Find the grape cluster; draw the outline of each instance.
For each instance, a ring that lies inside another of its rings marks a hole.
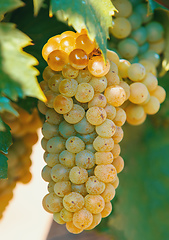
[[[11,130],[13,143],[9,150],[7,155],[8,159],[8,179],[0,179],[0,218],[2,218],[2,214],[9,203],[13,196],[13,191],[15,187],[17,182],[20,182],[24,184],[28,183],[32,177],[30,170],[31,162],[30,156],[32,152],[32,146],[38,141],[38,136],[36,132],[38,128],[40,128],[42,124],[37,111],[35,109],[31,115],[24,110],[15,105],[14,104],[14,108],[19,112],[19,117],[15,117],[15,116],[11,114],[6,112],[2,115],[2,120],[10,126]]]
[[[65,32],[60,35],[52,37],[45,45],[42,51],[43,56],[48,64],[43,73],[43,80],[40,84],[43,91],[47,98],[47,103],[38,102],[39,111],[47,117],[42,128],[43,137],[41,143],[42,147],[45,151],[44,156],[45,165],[42,171],[42,177],[48,184],[48,193],[43,200],[43,206],[46,211],[53,214],[54,220],[60,224],[66,224],[66,228],[72,233],[79,233],[85,230],[92,229],[100,223],[101,219],[108,216],[111,212],[112,208],[111,201],[115,195],[115,189],[118,187],[119,181],[117,174],[121,172],[124,166],[124,161],[120,154],[120,143],[123,137],[123,132],[122,127],[126,120],[126,113],[120,106],[129,98],[128,88],[125,89],[126,83],[121,81],[118,74],[119,58],[117,54],[108,50],[106,64],[95,42],[90,40],[84,30],[81,33]]]

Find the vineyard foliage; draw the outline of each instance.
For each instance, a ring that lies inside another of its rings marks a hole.
[[[159,80],[160,85],[166,89],[167,97],[158,114],[147,119],[145,123],[138,127],[130,126],[127,123],[124,128],[124,139],[121,147],[122,151],[121,155],[125,158],[125,169],[120,175],[120,186],[117,191],[117,195],[113,201],[113,213],[100,224],[97,230],[106,232],[112,236],[112,239],[119,240],[160,240],[158,239],[168,240],[169,232],[169,223],[168,219],[169,205],[168,203],[169,199],[169,98],[168,94],[169,90],[169,53],[169,5],[167,0],[161,0],[157,1],[149,0],[147,5],[149,14],[155,14],[155,19],[163,24],[165,29],[166,47],[161,65],[158,70],[162,76]],[[68,30],[74,30],[79,31],[85,27],[88,31],[91,40],[95,38],[105,57],[107,45],[108,31],[111,26],[111,16],[116,10],[110,0],[99,1],[91,0],[51,0],[50,2],[41,0],[28,1],[12,0],[1,0],[0,3],[0,106],[0,115],[5,112],[9,112],[18,117],[17,111],[13,107],[11,103],[15,102],[26,110],[31,113],[32,109],[37,106],[37,99],[45,101],[45,97],[39,86],[38,82],[42,81],[42,71],[47,66],[41,55],[42,48],[49,38]],[[9,126],[6,125],[0,116],[0,178],[7,178],[7,158],[5,155],[12,143],[12,138]]]

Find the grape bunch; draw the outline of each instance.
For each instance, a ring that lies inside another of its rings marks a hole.
[[[68,231],[75,234],[92,229],[100,223],[101,219],[107,217],[111,212],[112,208],[111,201],[115,195],[115,190],[119,184],[118,174],[123,170],[124,165],[124,161],[120,154],[121,149],[119,144],[123,138],[123,132],[122,127],[126,120],[126,113],[120,106],[129,98],[127,83],[120,81],[118,73],[119,57],[114,51],[107,51],[107,59],[105,63],[100,51],[95,41],[90,40],[84,29],[81,33],[76,33],[68,31],[50,38],[42,50],[42,54],[48,65],[43,72],[43,80],[40,84],[43,91],[47,99],[47,103],[39,102],[38,105],[39,111],[47,117],[42,127],[42,131],[43,137],[41,143],[42,147],[45,151],[44,156],[44,160],[46,164],[42,170],[42,177],[48,184],[48,193],[43,199],[43,206],[46,211],[53,214],[54,220],[60,224],[65,224]]]
[[[32,177],[30,170],[31,162],[30,156],[32,152],[32,146],[38,141],[37,129],[41,127],[42,124],[38,114],[37,110],[35,109],[32,114],[27,113],[26,111],[14,104],[14,108],[19,112],[19,118],[11,114],[6,112],[2,116],[2,120],[10,126],[11,130],[13,143],[9,150],[7,155],[8,159],[8,179],[0,179],[0,218],[2,218],[5,209],[9,203],[13,196],[13,191],[15,187],[17,182],[20,182],[24,184],[28,183]]]
[[[115,13],[115,17],[113,19],[113,26],[110,30],[112,37],[110,43],[111,48],[115,49],[122,58],[129,60],[133,63],[138,62],[144,59],[152,64],[156,67],[160,64],[160,54],[162,54],[165,48],[164,31],[162,24],[154,20],[153,19],[153,14],[147,15],[147,3],[142,0],[112,0],[112,2],[119,12]]]

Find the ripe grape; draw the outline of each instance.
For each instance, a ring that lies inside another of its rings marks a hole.
[[[96,93],[93,97],[91,101],[88,102],[88,108],[95,106],[96,106],[104,108],[106,106],[107,102],[106,97],[102,94],[100,93]]]
[[[92,77],[89,83],[93,88],[95,93],[100,93],[104,91],[106,89],[107,85],[107,80],[105,76],[101,77]]]
[[[87,194],[89,195],[86,195],[84,199],[85,203],[86,210],[87,208],[91,213],[96,214],[101,213],[101,212],[104,208],[105,204],[104,199],[100,196],[102,195]]]
[[[95,158],[94,154],[90,151],[86,150],[83,150],[76,154],[75,161],[76,165],[83,168],[88,169],[92,168],[95,164]]]
[[[106,119],[103,123],[97,126],[96,126],[95,130],[96,129],[97,134],[101,137],[109,138],[113,136],[116,130],[116,127],[113,121],[109,119]]]
[[[115,143],[113,149],[111,150],[111,154],[112,153],[114,158],[118,157],[120,155],[121,149],[119,144],[117,143]]]
[[[128,77],[133,81],[140,81],[145,77],[146,71],[144,67],[144,66],[139,63],[133,63],[135,64],[131,64],[131,65],[128,69]]]
[[[148,97],[149,93],[147,88],[145,84],[144,86],[144,84],[139,82],[134,82],[136,83],[132,83],[130,86],[130,95],[129,100],[133,103],[137,104],[141,104],[141,103],[145,102]]]
[[[86,189],[89,194],[95,194],[93,195],[101,194],[105,189],[105,183],[101,182],[96,176],[90,176],[87,181],[86,184]]]
[[[58,129],[56,125],[51,124],[47,122],[45,122],[42,127],[42,132],[43,136],[47,139],[49,139],[53,137],[58,135]]]
[[[55,182],[64,181],[68,181],[69,179],[69,172],[70,170],[66,167],[61,164],[57,164],[52,168],[51,172],[51,176],[53,181]]]
[[[113,150],[110,152],[99,152],[99,151],[95,153],[95,161],[97,165],[104,164],[111,164],[113,161],[113,156],[112,152]],[[114,150],[114,147],[113,148]]]
[[[85,146],[84,142],[79,138],[75,136],[71,136],[73,137],[69,137],[66,142],[66,147],[68,151],[73,153],[77,153],[83,150],[84,150]]]
[[[66,150],[62,151],[59,155],[59,161],[62,165],[66,167],[71,168],[74,166],[75,166],[75,154],[68,151],[69,150]]]
[[[143,106],[145,113],[152,115],[158,112],[160,107],[160,103],[158,99],[156,97],[152,96],[150,96],[150,100]]]
[[[47,62],[50,68],[55,71],[62,71],[62,69],[64,66],[64,65],[68,63],[68,54],[65,52],[61,50],[57,50],[53,51],[48,55]]]
[[[87,67],[86,68],[79,70],[79,73],[76,79],[78,83],[87,83],[91,80],[92,76],[92,75],[89,71]]]
[[[103,108],[95,106],[92,106],[94,107],[90,107],[87,111],[86,114],[86,118],[90,124],[95,125],[99,125],[105,121],[106,119],[106,115],[107,115],[105,110]]]
[[[63,121],[59,124],[59,131],[60,135],[66,139],[72,136],[76,135],[76,132],[73,125],[68,123],[69,122]]]
[[[92,86],[90,85],[92,84],[86,83],[80,83],[77,88],[77,90],[75,96],[76,100],[83,103],[89,102],[91,99],[92,101],[92,99],[94,95],[94,90]]]
[[[104,94],[106,98],[108,103],[116,107],[117,107],[121,106],[124,102],[126,98],[126,94],[123,88],[118,85],[111,85],[113,86],[109,86],[105,91]]]
[[[53,212],[53,217],[54,221],[58,223],[59,224],[65,224],[65,220],[64,222],[63,220],[60,216],[60,212],[55,212],[54,214]]]
[[[84,229],[90,226],[93,221],[93,217],[92,213],[88,210],[84,208],[74,213],[73,218],[73,223],[76,227],[80,229]]]
[[[156,97],[159,101],[160,103],[164,102],[164,101],[166,97],[166,92],[164,88],[160,86],[157,86],[155,90],[152,92],[151,93],[152,96]]]
[[[59,92],[64,96],[69,97],[73,97],[76,93],[78,88],[78,84],[76,80],[72,79],[64,79],[60,82],[59,87]]]
[[[116,52],[112,51],[108,49],[107,50],[107,57],[110,61],[114,63],[118,66],[119,66],[119,57]]]
[[[58,114],[54,109],[50,109],[46,111],[46,119],[48,123],[57,125],[58,124],[60,123],[62,119],[62,115]]]
[[[112,206],[111,202],[107,202],[106,201],[105,206],[101,213],[102,218],[104,218],[110,215],[110,214],[112,210]]]
[[[81,49],[74,49],[69,55],[69,61],[70,65],[76,69],[83,69],[87,66],[88,62],[88,57],[85,51]]]
[[[73,184],[72,182],[72,192],[76,192],[81,194],[82,196],[86,196],[87,194],[87,192],[85,184],[86,183],[82,184]]]
[[[122,157],[120,156],[118,156],[118,157],[114,159],[113,164],[116,169],[117,173],[119,173],[123,170],[124,166],[124,161]]]
[[[88,178],[88,174],[87,170],[83,168],[78,166],[74,166],[70,171],[69,176],[71,182],[75,184],[82,184],[86,182]]]
[[[86,118],[85,116],[81,121],[74,125],[75,130],[79,133],[82,134],[88,134],[93,132],[95,128],[94,127],[94,126],[89,123]]]
[[[117,174],[116,168],[111,164],[106,164],[108,165],[100,164],[102,165],[97,165],[95,168],[94,173],[97,178],[103,182],[106,183],[113,181],[114,178],[116,178]]]
[[[60,216],[63,221],[66,222],[71,222],[73,219],[73,213],[69,211],[64,208],[60,211]]]
[[[63,201],[63,205],[66,210],[70,212],[75,212],[81,209],[82,207],[83,209],[84,203],[84,198],[81,194],[74,192],[72,192],[64,196]]]
[[[62,74],[64,78],[69,79],[69,78],[72,79],[77,78],[79,73],[79,70],[74,68],[68,63],[69,64],[64,65],[64,67],[62,69]]]
[[[111,34],[115,37],[119,39],[121,39],[125,38],[129,36],[131,32],[131,25],[128,19],[127,19],[123,17],[119,17],[113,20],[113,26],[110,30]]]
[[[46,207],[52,212],[60,212],[63,207],[63,200],[60,196],[59,198],[55,193],[49,193],[46,198],[45,201],[46,199],[45,203],[46,201]]]
[[[61,94],[59,94],[59,95],[55,97],[53,104],[54,109],[57,113],[61,114],[65,114],[69,112],[70,112],[70,111],[73,107],[73,102],[72,98],[64,96]]]
[[[50,168],[47,164],[46,166],[44,166],[43,170],[42,168],[42,173],[41,174],[44,181],[49,182],[51,181],[51,166]]]
[[[88,65],[88,69],[91,74],[96,77],[101,77],[107,74],[110,68],[110,64],[108,59],[105,64],[104,60],[102,56],[96,56],[89,59]]]
[[[64,197],[65,195],[71,192],[71,182],[69,181],[58,181],[60,182],[56,182],[54,186],[54,191],[56,195],[60,197]]]
[[[116,108],[113,106],[109,104],[107,104],[105,108],[104,108],[106,112],[107,116],[108,119],[113,120],[114,120],[114,119],[116,115]]]
[[[49,153],[59,153],[65,149],[65,139],[61,138],[63,137],[57,136],[55,137],[54,137],[48,140],[47,145],[47,147],[46,148]]]
[[[58,95],[59,91],[59,85],[62,80],[63,80],[63,76],[59,73],[58,73],[54,75],[48,80],[48,85],[49,87],[52,91],[57,93]]]
[[[110,137],[108,138],[97,136],[94,141],[93,144],[93,146],[97,152],[98,151],[104,152],[104,151],[108,152],[112,150],[114,146],[114,142],[113,138]]]
[[[113,136],[114,143],[118,143],[122,141],[124,133],[121,127],[117,126],[116,125],[116,130],[114,135]]]
[[[80,229],[76,227],[73,223],[74,222],[67,222],[66,224],[66,228],[70,233],[77,234],[81,233],[83,230],[84,229]]]
[[[79,36],[78,36],[76,40],[76,48],[84,50],[87,54],[91,53],[94,49],[96,46],[95,42],[90,40],[88,36],[86,35],[88,34],[83,34]]]
[[[63,115],[65,120],[67,120],[65,121],[71,124],[75,124],[81,121],[83,118],[85,114],[85,110],[82,108],[84,107],[82,107],[77,104],[73,104],[73,106],[71,110],[67,113]]]
[[[74,50],[75,46],[75,42],[76,40],[74,36],[66,36],[68,37],[64,37],[60,42],[59,47],[60,49],[68,54],[70,54],[70,52]]]
[[[115,195],[115,190],[114,186],[110,183],[106,183],[105,189],[103,193],[101,195],[103,198],[105,202],[106,204],[106,202],[110,202],[114,197]]]

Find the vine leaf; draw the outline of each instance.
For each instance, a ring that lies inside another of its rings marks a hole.
[[[9,91],[10,94],[5,93],[8,97],[12,92],[13,94],[9,97],[16,100],[16,91],[19,97],[32,96],[38,98],[43,101],[45,101],[45,97],[39,85],[36,77],[39,73],[37,69],[33,66],[38,64],[38,61],[32,56],[22,50],[22,48],[26,46],[31,44],[31,39],[26,35],[17,29],[16,29],[14,24],[10,23],[0,23],[0,44],[1,48],[0,63],[0,74],[3,76],[0,80],[0,84],[1,92],[6,83],[9,87],[4,91]],[[21,90],[23,95],[21,96]],[[12,86],[10,88],[11,82]]]
[[[0,179],[4,179],[7,178],[7,171],[8,167],[7,160],[8,160],[6,156],[0,153]]]
[[[73,26],[75,30],[79,32],[85,27],[88,31],[89,37],[93,40],[95,39],[103,53],[104,56],[106,56],[107,43],[107,39],[109,36],[109,27],[112,27],[112,16],[114,13],[114,11],[117,11],[110,0],[104,0],[100,1],[90,0],[51,0],[51,6],[50,15],[55,14],[55,12],[57,16],[60,20],[64,21],[68,20],[68,24]]]
[[[12,137],[10,132],[10,128],[7,124],[3,122],[3,123],[5,127],[5,131],[0,131],[0,152],[4,152],[2,153],[7,154],[8,152],[8,150],[12,143]],[[2,118],[0,121],[2,122]]]
[[[18,0],[1,0],[0,3],[0,20],[2,19],[4,14],[9,11],[11,11],[19,7],[21,7],[25,5],[22,1]]]
[[[153,11],[157,9],[161,9],[168,10],[169,8],[169,4],[168,7],[161,3],[164,1],[162,1],[148,0],[148,13],[150,14],[155,12]]]
[[[45,0],[33,0],[34,8],[34,16],[37,16],[40,9],[43,5],[44,1]]]

